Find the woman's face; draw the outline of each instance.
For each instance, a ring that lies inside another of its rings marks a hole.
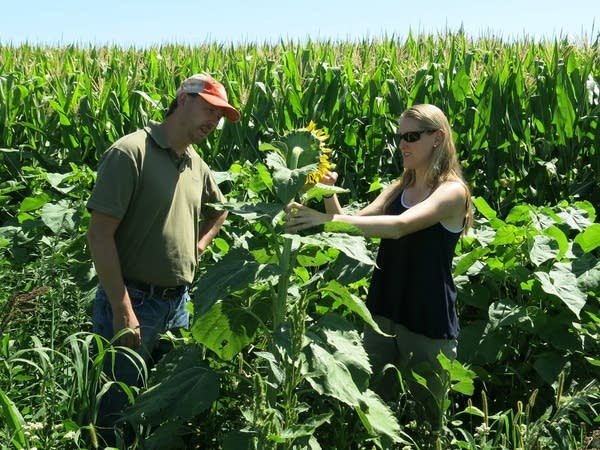
[[[411,118],[401,118],[396,136],[396,141],[398,149],[403,159],[403,166],[407,169],[421,169],[426,168],[433,152],[434,146],[438,139],[436,131],[427,130],[417,121]]]

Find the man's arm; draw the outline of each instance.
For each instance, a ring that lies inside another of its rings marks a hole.
[[[105,291],[112,308],[113,318],[113,329],[115,334],[125,328],[132,328],[134,332],[123,335],[120,340],[120,344],[132,348],[138,348],[141,344],[141,334],[139,322],[134,312],[123,278],[114,236],[121,219],[119,219],[94,210],[91,214],[91,218],[87,236],[92,257],[100,283]]]
[[[223,212],[217,216],[205,219],[202,224],[202,226],[199,233],[199,237],[197,245],[199,255],[202,254],[218,233],[228,214],[227,210]]]

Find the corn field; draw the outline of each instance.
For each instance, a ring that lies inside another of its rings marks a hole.
[[[471,449],[593,450],[599,432],[600,379],[600,225],[596,222],[600,195],[600,35],[588,41],[506,41],[493,37],[473,39],[460,32],[435,35],[410,35],[405,39],[236,45],[158,46],[145,49],[109,47],[0,45],[0,448],[102,448],[94,429],[99,393],[106,387],[101,361],[113,348],[90,332],[90,305],[97,281],[84,239],[90,214],[85,208],[100,155],[119,137],[163,117],[182,79],[206,71],[225,84],[231,103],[243,113],[240,123],[225,122],[197,147],[232,203],[227,223],[204,256],[193,288],[194,320],[188,333],[174,342],[175,350],[153,370],[148,386],[128,413],[141,448],[303,449]],[[434,436],[413,419],[414,405],[405,399],[388,406],[364,386],[369,376],[358,330],[371,320],[363,305],[375,242],[342,233],[328,235],[329,243],[285,235],[272,218],[282,209],[273,198],[273,180],[265,163],[265,147],[311,122],[326,132],[349,210],[363,205],[403,171],[393,143],[399,114],[414,103],[437,104],[447,114],[477,212],[474,230],[459,243],[454,267],[462,327],[457,361],[446,361],[453,401],[443,406],[446,419],[443,435]]]
[[[398,116],[411,103],[431,102],[440,106],[451,120],[461,158],[475,194],[483,196],[502,212],[521,200],[543,205],[573,196],[600,202],[596,175],[599,169],[600,52],[597,43],[541,42],[530,41],[507,43],[491,38],[474,41],[461,34],[410,37],[402,42],[393,40],[350,43],[318,43],[228,47],[216,44],[199,47],[164,46],[147,49],[95,48],[0,47],[0,145],[15,152],[3,152],[2,181],[19,179],[18,170],[27,160],[56,172],[69,171],[69,164],[94,167],[98,156],[119,136],[143,125],[149,118],[160,119],[182,78],[206,70],[224,81],[233,103],[242,109],[242,121],[236,125],[228,124],[201,146],[200,153],[218,170],[226,170],[235,161],[257,160],[259,144],[287,130],[306,125],[311,119],[329,132],[347,188],[360,193],[377,177],[385,179],[396,177],[401,169],[393,155],[392,139]]]

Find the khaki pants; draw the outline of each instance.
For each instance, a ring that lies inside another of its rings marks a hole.
[[[430,423],[433,429],[438,429],[442,426],[443,408],[443,403],[447,395],[447,385],[448,381],[446,372],[442,370],[436,356],[441,352],[450,359],[456,359],[457,340],[434,339],[412,332],[405,327],[381,316],[373,316],[374,319],[383,332],[394,337],[385,337],[374,331],[370,326],[366,325],[364,331],[364,347],[370,358],[373,371],[372,387],[375,392],[386,401],[398,400],[401,391],[397,371],[393,369],[384,370],[386,365],[391,364],[396,367],[402,376],[404,387],[415,401],[420,412],[419,418],[426,420]],[[427,380],[427,387],[422,386],[414,378],[412,370]]]

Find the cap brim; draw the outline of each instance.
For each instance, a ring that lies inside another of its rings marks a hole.
[[[202,97],[205,101],[211,104],[224,110],[224,114],[227,119],[232,122],[236,122],[240,120],[241,115],[239,111],[221,98],[209,94],[203,93],[197,94]]]

